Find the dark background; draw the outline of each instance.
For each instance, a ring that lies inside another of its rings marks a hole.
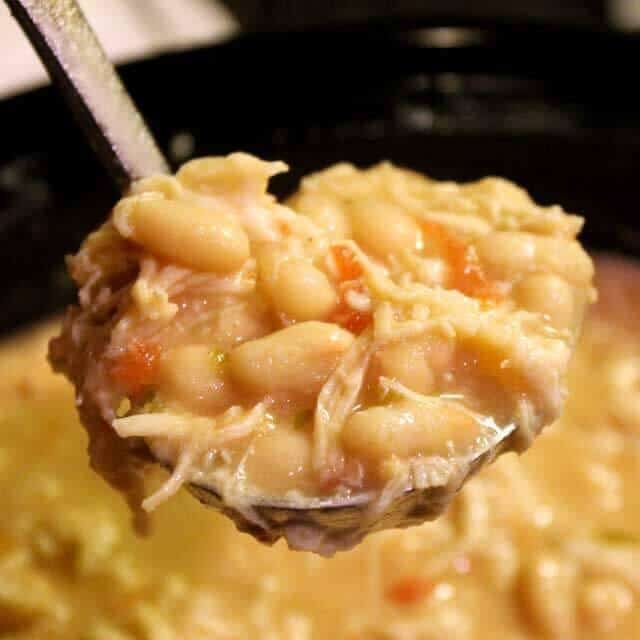
[[[224,0],[223,2],[239,20],[243,28],[253,30],[287,30],[301,28],[334,26],[347,27],[363,23],[380,22],[401,22],[405,24],[428,20],[475,19],[493,22],[500,21],[531,21],[547,23],[589,26],[607,25],[611,3],[604,0],[363,0],[359,1],[319,0]]]
[[[246,30],[228,43],[124,65],[123,79],[174,166],[194,155],[218,154],[240,149],[289,162],[292,172],[275,180],[272,188],[281,195],[291,191],[302,174],[344,159],[363,165],[387,159],[443,179],[468,180],[491,174],[502,175],[523,184],[541,203],[557,203],[588,218],[584,238],[591,248],[640,256],[640,225],[637,209],[640,156],[640,100],[636,89],[640,35],[609,28],[602,2],[479,3],[445,2],[415,3],[366,2],[369,11],[363,19],[362,3],[322,3],[322,13],[313,2],[232,2]],[[0,102],[0,332],[9,331],[59,309],[74,296],[63,266],[64,254],[76,250],[82,238],[105,218],[117,194],[53,90],[46,88]]]

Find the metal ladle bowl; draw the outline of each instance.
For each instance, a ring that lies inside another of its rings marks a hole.
[[[5,0],[48,71],[52,79],[108,173],[124,194],[133,181],[150,175],[170,172],[168,164],[75,0]],[[359,493],[346,498],[319,498],[296,501],[255,499],[249,513],[226,503],[214,487],[189,484],[190,492],[204,504],[225,514],[234,520],[238,528],[265,542],[271,543],[284,536],[292,548],[311,550],[327,555],[354,546],[368,533],[392,527],[405,527],[438,517],[468,478],[499,454],[515,427],[503,431],[488,448],[473,455],[447,483],[423,489],[408,489],[395,496],[383,510],[372,509],[374,493]]]
[[[512,425],[504,429],[492,442],[491,446],[474,454],[461,468],[460,473],[453,474],[446,483],[432,486],[422,489],[409,488],[395,495],[390,503],[381,511],[376,504],[376,492],[357,493],[345,498],[319,498],[296,501],[286,500],[264,502],[258,499],[253,505],[250,516],[244,512],[226,504],[216,489],[193,484],[188,489],[200,502],[221,512],[233,519],[239,529],[266,543],[273,543],[283,536],[291,548],[331,556],[337,551],[350,549],[357,544],[368,534],[385,529],[407,527],[435,519],[444,512],[453,498],[468,479],[507,448],[507,441],[516,428]]]

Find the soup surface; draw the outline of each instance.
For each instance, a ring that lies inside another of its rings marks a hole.
[[[441,519],[415,528],[375,533],[355,549],[330,559],[289,551],[282,541],[269,548],[236,531],[232,523],[182,493],[159,508],[149,538],[138,538],[131,530],[128,511],[121,498],[87,467],[86,434],[78,425],[70,383],[51,373],[45,360],[46,344],[58,327],[54,323],[8,340],[0,349],[0,506],[0,636],[22,640],[217,640],[256,638],[275,640],[530,640],[542,638],[570,640],[634,640],[640,637],[640,385],[640,266],[614,258],[601,258],[595,267],[600,300],[592,309],[573,363],[567,409],[562,419],[545,431],[524,455],[506,454],[470,481]]]
[[[430,490],[429,516],[444,508],[473,467],[479,466],[502,440],[506,449],[524,450],[540,430],[560,415],[566,394],[566,371],[587,303],[593,298],[591,261],[576,239],[583,221],[556,206],[538,206],[523,189],[506,180],[492,177],[465,184],[440,181],[385,163],[363,170],[344,163],[306,177],[286,206],[267,193],[268,178],[287,167],[239,152],[226,156],[191,160],[173,176],[156,176],[136,182],[101,228],[89,236],[68,266],[79,287],[79,304],[68,313],[61,336],[51,344],[52,363],[75,383],[80,414],[91,435],[93,465],[139,505],[141,492],[139,466],[147,450],[174,470],[170,480],[141,504],[150,511],[186,482],[214,488],[245,524],[270,541],[284,534],[292,546],[327,553],[355,545],[366,532],[425,519],[425,509],[405,500],[396,511],[387,507],[408,489]],[[355,525],[328,532],[324,525],[264,521],[254,504],[282,501],[294,506],[355,498],[371,505]]]

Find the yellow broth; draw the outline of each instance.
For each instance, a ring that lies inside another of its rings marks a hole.
[[[70,383],[50,372],[45,357],[47,339],[58,329],[53,322],[6,341],[0,348],[0,504],[0,636],[14,639],[117,640],[232,639],[305,640],[331,638],[338,640],[527,640],[537,638],[632,640],[640,635],[640,331],[634,328],[640,309],[640,267],[610,259],[598,262],[601,300],[587,322],[573,365],[565,417],[544,432],[522,458],[509,453],[478,475],[462,491],[445,517],[423,526],[373,535],[357,548],[330,559],[289,551],[282,541],[269,549],[237,531],[227,519],[202,507],[185,493],[158,508],[149,538],[135,536],[126,504],[88,465],[85,434],[76,417]]]

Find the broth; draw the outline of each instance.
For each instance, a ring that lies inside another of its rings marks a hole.
[[[355,549],[330,559],[289,551],[281,540],[271,549],[236,531],[227,518],[201,507],[184,492],[158,509],[151,535],[143,539],[132,532],[125,503],[87,466],[86,436],[75,415],[71,384],[51,373],[45,360],[47,341],[59,326],[54,322],[7,340],[0,349],[0,430],[0,485],[3,517],[0,523],[0,636],[18,639],[113,640],[213,640],[232,638],[376,640],[525,640],[543,638],[594,640],[611,636],[630,640],[640,636],[640,442],[640,331],[640,266],[613,257],[596,260],[600,302],[592,309],[573,363],[567,409],[562,419],[544,432],[525,455],[505,454],[462,489],[446,516],[416,528],[376,533]]]

